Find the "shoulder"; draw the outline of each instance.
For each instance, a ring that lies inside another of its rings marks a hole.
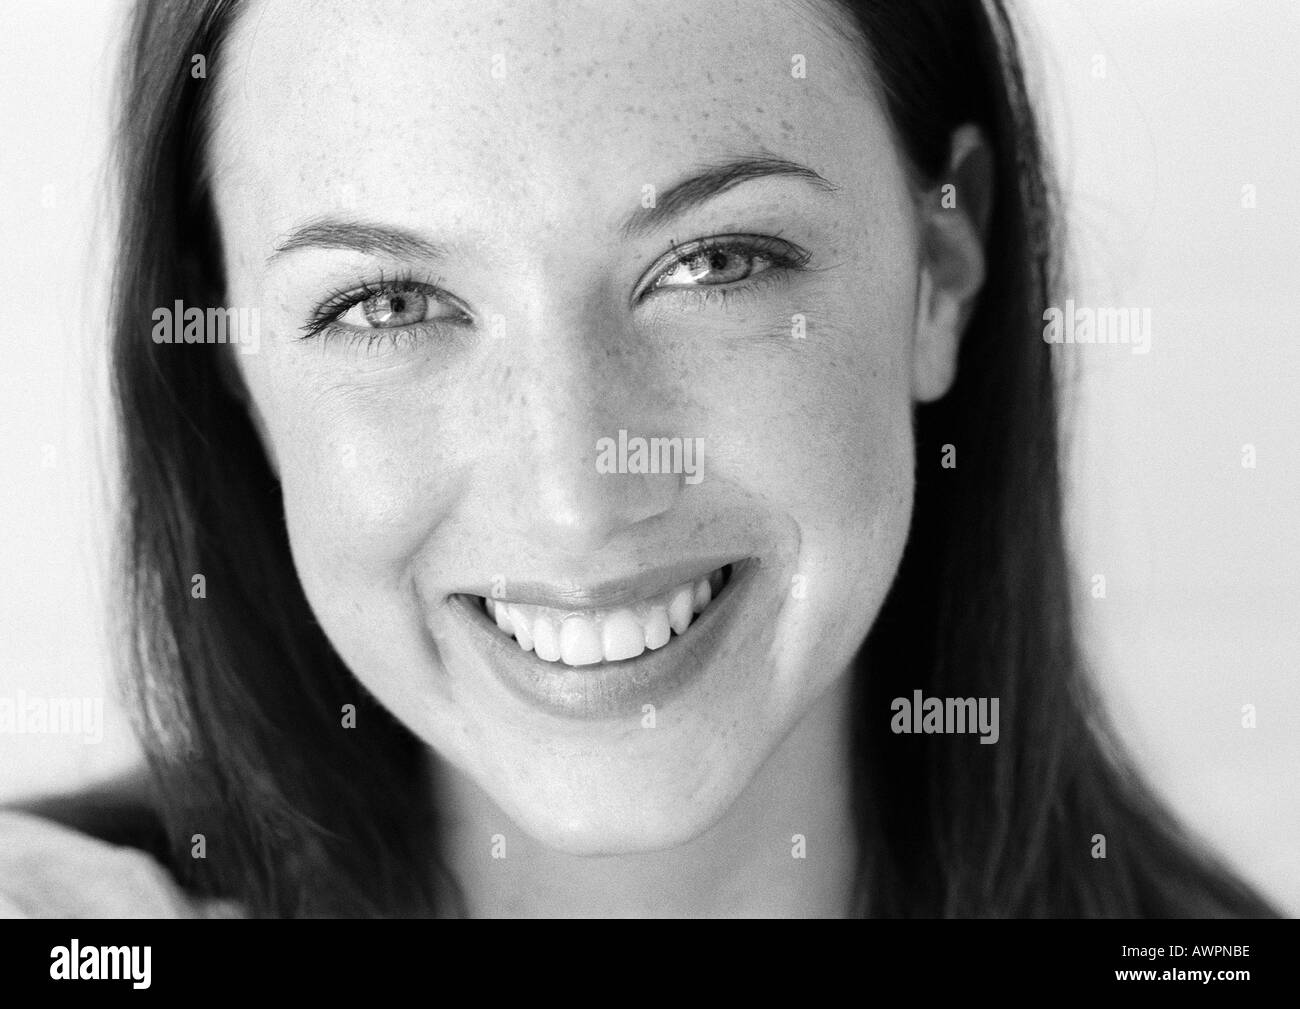
[[[195,899],[186,894],[156,856],[157,822],[115,786],[75,795],[54,797],[0,810],[0,917],[41,918],[174,918],[239,916],[233,905]]]

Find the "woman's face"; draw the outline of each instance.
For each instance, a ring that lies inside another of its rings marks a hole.
[[[211,162],[228,272],[227,304],[259,309],[260,352],[237,358],[252,410],[279,478],[296,570],[325,633],[359,680],[399,719],[536,838],[569,852],[627,852],[683,844],[717,821],[850,666],[900,563],[913,495],[912,403],[946,387],[954,348],[927,326],[919,223],[896,148],[860,57],[832,28],[829,12],[793,2],[515,4],[483,0],[474,4],[256,4],[241,17],[219,61]]]

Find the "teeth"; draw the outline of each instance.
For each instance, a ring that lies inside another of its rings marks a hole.
[[[666,609],[660,606],[656,606],[647,615],[645,625],[645,639],[646,647],[653,650],[660,648],[667,644],[670,638],[670,625]]]
[[[539,614],[534,621],[533,633],[535,653],[541,659],[551,662],[559,661],[561,657],[561,649],[558,635],[550,618]]]
[[[629,607],[580,613],[490,599],[484,601],[485,611],[504,633],[514,637],[524,651],[532,650],[541,660],[575,666],[628,660],[666,645],[674,633],[682,636],[720,588],[724,577],[720,571],[706,578],[679,586],[657,597]]]
[[[517,605],[510,605],[508,609],[514,634],[518,642],[525,651],[533,650],[534,644],[531,626],[532,622],[528,616],[523,612],[521,607]]]
[[[603,658],[603,648],[600,635],[595,623],[581,616],[574,615],[565,619],[561,627],[560,637],[561,659],[565,664],[575,666],[587,665],[601,662]]]
[[[674,591],[668,609],[668,616],[672,631],[679,635],[683,634],[692,622],[694,612],[693,607],[693,589],[688,585]]]
[[[619,661],[636,657],[644,651],[648,643],[648,635],[634,614],[627,610],[617,610],[605,620],[602,634],[604,658],[609,661]]]

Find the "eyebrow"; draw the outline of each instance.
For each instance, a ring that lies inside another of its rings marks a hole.
[[[402,259],[417,260],[439,259],[447,256],[447,248],[405,228],[382,226],[334,218],[317,218],[293,230],[276,247],[268,259],[268,263],[294,250],[306,248],[322,248],[348,250],[370,255],[380,254]]]
[[[653,206],[636,208],[622,223],[621,232],[625,238],[638,237],[661,227],[667,222],[741,184],[758,179],[784,176],[802,179],[829,193],[839,188],[809,167],[778,157],[760,156],[735,158],[706,168],[674,184],[656,197]],[[371,255],[379,254],[407,260],[444,259],[448,254],[447,247],[431,241],[408,229],[371,224],[332,217],[315,218],[296,228],[281,240],[267,260],[268,264],[289,252],[306,248],[337,249]]]
[[[639,208],[626,219],[621,230],[625,238],[637,237],[661,227],[667,222],[741,184],[758,179],[784,176],[802,179],[827,192],[837,191],[838,187],[809,167],[779,157],[759,156],[735,158],[709,167],[676,183],[655,197],[653,206]]]

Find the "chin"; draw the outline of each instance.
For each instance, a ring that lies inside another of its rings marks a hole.
[[[735,798],[720,792],[710,796],[696,796],[685,802],[677,794],[647,802],[644,796],[628,795],[613,803],[607,794],[573,795],[566,804],[541,806],[534,802],[514,807],[510,815],[515,824],[537,842],[557,852],[576,857],[622,856],[655,853],[687,845],[703,836],[724,817]]]

